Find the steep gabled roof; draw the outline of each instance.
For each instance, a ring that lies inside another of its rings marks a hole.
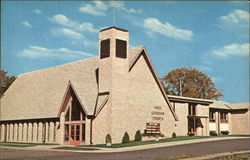
[[[107,95],[98,95],[98,90],[96,72],[99,66],[99,57],[96,57],[88,59],[79,61],[50,68],[22,74],[18,77],[5,93],[1,100],[1,107],[0,118],[1,120],[22,119],[26,119],[43,118],[54,117],[58,116],[58,112],[60,108],[69,80],[74,85],[74,89],[78,96],[80,100],[88,115],[93,115],[98,113],[101,107],[103,101],[107,100]],[[138,48],[130,49],[129,52],[132,55],[136,55]],[[131,61],[134,58],[130,56]]]
[[[134,58],[130,58],[129,61],[130,59],[129,63],[130,61],[129,67],[129,71],[132,70],[132,69],[135,65],[138,60],[139,60],[140,56],[144,56],[150,70],[160,90],[170,110],[176,121],[178,121],[178,118],[172,107],[172,106],[165,92],[161,83],[157,74],[151,61],[145,48],[146,47],[138,47],[132,51],[134,51]]]
[[[95,106],[96,99],[97,95],[97,83],[96,78],[95,71],[98,67],[98,57],[92,58],[58,66],[33,72],[23,74],[19,76],[5,93],[1,100],[1,119],[12,119],[35,118],[40,118],[55,117],[57,114],[60,106],[63,99],[66,88],[69,80],[74,84],[74,87],[86,110],[88,114],[92,114]]]

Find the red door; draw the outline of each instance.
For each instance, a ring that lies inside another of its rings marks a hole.
[[[73,145],[80,145],[80,124],[71,124],[70,127],[70,144]]]

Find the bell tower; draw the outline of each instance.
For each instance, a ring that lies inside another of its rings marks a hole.
[[[121,83],[122,85],[122,77],[128,73],[129,66],[128,64],[128,60],[129,54],[128,56],[129,38],[129,32],[126,30],[115,27],[111,27],[101,30],[99,33],[99,59],[100,57],[99,66],[99,92],[111,92],[112,88],[112,85],[116,83]]]

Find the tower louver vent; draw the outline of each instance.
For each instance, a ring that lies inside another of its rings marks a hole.
[[[123,40],[116,39],[116,57],[123,58],[127,58],[127,42]]]
[[[107,40],[102,40],[100,45],[101,45],[100,49],[101,47],[101,58],[105,58],[110,56],[110,39],[105,39]]]

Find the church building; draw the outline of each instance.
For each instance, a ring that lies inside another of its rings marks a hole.
[[[5,93],[1,99],[0,116],[0,141],[15,142],[53,143],[77,145],[101,144],[105,143],[105,138],[107,134],[111,134],[112,143],[121,143],[124,133],[128,132],[132,141],[137,130],[139,130],[146,135],[157,134],[160,136],[169,137],[175,132],[178,136],[186,136],[188,132],[207,137],[212,130],[219,134],[222,131],[228,131],[233,134],[250,134],[249,104],[239,105],[233,108],[230,104],[208,100],[166,95],[147,52],[144,47],[129,48],[129,31],[115,27],[111,27],[99,31],[99,56],[50,68],[22,74],[18,77]],[[244,120],[244,124],[239,123]],[[241,121],[237,117],[241,117]]]

